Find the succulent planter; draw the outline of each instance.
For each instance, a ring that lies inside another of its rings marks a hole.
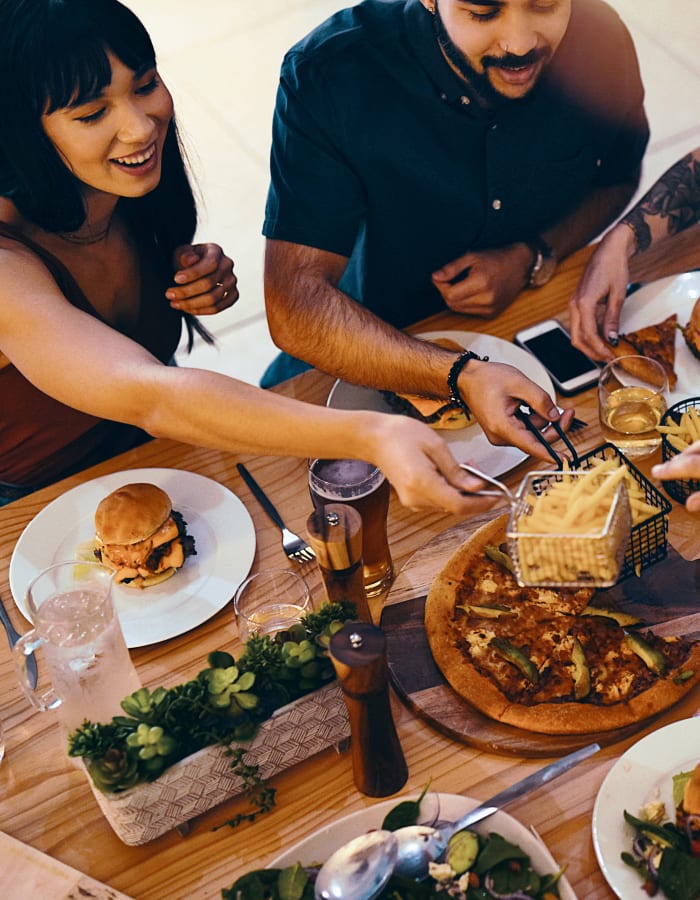
[[[114,831],[125,844],[138,845],[146,843],[169,831],[185,824],[194,817],[243,792],[243,781],[232,772],[230,756],[226,756],[226,748],[216,745],[204,748],[171,766],[155,781],[137,785],[121,793],[107,794],[101,792],[90,782],[95,798]],[[340,750],[350,735],[347,710],[340,687],[336,681],[277,710],[271,718],[262,723],[255,737],[249,742],[239,745],[247,748],[245,763],[258,764],[260,777],[267,779],[330,747]]]

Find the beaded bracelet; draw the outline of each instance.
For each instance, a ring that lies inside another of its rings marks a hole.
[[[448,375],[447,384],[449,391],[449,398],[451,402],[458,406],[465,412],[467,416],[471,415],[470,409],[459,392],[458,385],[458,378],[462,370],[470,360],[474,359],[485,362],[489,361],[489,356],[482,357],[472,351],[466,350],[455,360]]]

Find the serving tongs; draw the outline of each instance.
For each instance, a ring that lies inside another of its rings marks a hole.
[[[561,467],[562,459],[553,448],[542,432],[531,420],[532,410],[527,404],[521,404],[515,414],[516,418],[523,422],[527,428],[545,448],[557,467]],[[576,450],[567,435],[561,427],[558,421],[552,421],[547,424],[543,430],[551,426],[557,433],[560,439],[563,441],[571,455],[571,461],[574,468],[578,468],[580,460]]]

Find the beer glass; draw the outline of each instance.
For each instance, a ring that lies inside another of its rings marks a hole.
[[[666,397],[668,382],[664,367],[659,363],[646,357],[631,355],[613,359],[601,371],[598,384],[599,414],[602,431],[606,440],[613,444],[631,459],[643,458],[654,452],[661,445],[661,433],[656,429],[667,406]]]
[[[357,510],[362,517],[362,549],[364,586],[367,598],[377,596],[388,589],[393,579],[393,566],[387,536],[387,521],[390,487],[382,472],[372,464],[360,460],[344,459],[312,459],[309,464],[309,482],[311,498],[316,510],[328,503],[345,503]]]
[[[81,726],[84,720],[108,724],[113,716],[121,714],[120,702],[142,686],[131,661],[112,599],[113,570],[97,562],[68,561],[54,565],[41,572],[30,584],[27,591],[27,607],[34,626],[19,639],[13,649],[16,668],[21,686],[32,705],[42,711],[57,709],[60,722],[66,734]],[[50,676],[52,687],[44,693],[31,688],[26,671],[25,658],[40,647]]]

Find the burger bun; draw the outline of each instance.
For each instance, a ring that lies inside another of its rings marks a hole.
[[[97,539],[104,544],[115,544],[128,545],[141,542],[157,531],[170,515],[172,506],[169,496],[165,491],[153,484],[145,483],[133,483],[122,486],[104,498],[99,504],[95,513],[95,527]]]

